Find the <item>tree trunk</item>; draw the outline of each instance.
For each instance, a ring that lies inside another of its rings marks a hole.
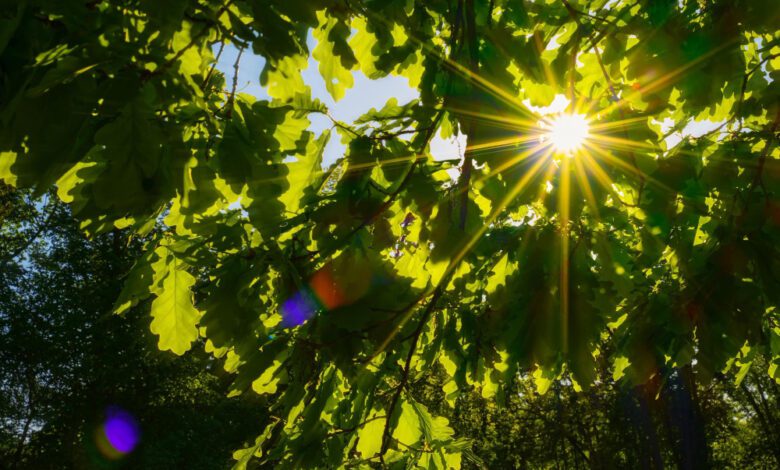
[[[650,455],[646,467],[659,470],[664,468],[663,460],[656,430],[650,411],[648,395],[648,391],[644,386],[640,386],[633,389],[639,405],[639,423],[645,436],[642,440],[643,448],[643,455]]]
[[[700,407],[695,378],[691,366],[687,365],[670,374],[664,392],[667,398],[667,410],[671,417],[672,424],[676,427],[678,440],[678,467],[682,469],[692,469],[709,468],[709,450],[706,439],[706,431]]]

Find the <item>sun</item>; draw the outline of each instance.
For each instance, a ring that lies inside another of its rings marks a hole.
[[[585,116],[580,114],[561,114],[543,125],[545,132],[544,138],[551,144],[556,151],[567,154],[571,154],[580,148],[589,136],[589,123]]]

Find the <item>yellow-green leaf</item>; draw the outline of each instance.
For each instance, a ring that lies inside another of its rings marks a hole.
[[[369,458],[377,453],[381,450],[382,439],[386,420],[384,419],[373,419],[367,423],[358,431],[358,439],[357,450],[363,458]]]
[[[198,336],[197,326],[201,313],[194,307],[192,297],[191,288],[195,281],[194,277],[186,271],[185,266],[172,257],[167,276],[164,280],[159,294],[152,304],[151,311],[153,319],[151,323],[151,331],[159,337],[158,347],[162,350],[169,350],[180,356],[189,349],[192,343]]]

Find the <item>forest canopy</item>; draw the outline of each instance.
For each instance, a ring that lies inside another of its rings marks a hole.
[[[511,403],[517,375],[531,376],[536,394],[564,385],[579,393],[609,380],[630,385],[681,381],[708,386],[726,374],[737,386],[753,371],[767,384],[780,383],[780,83],[780,10],[774,0],[524,0],[14,0],[0,2],[0,181],[40,195],[54,188],[91,238],[120,233],[125,243],[143,242],[112,310],[121,316],[147,303],[159,349],[181,355],[195,347],[213,356],[233,377],[229,394],[255,393],[268,398],[270,418],[248,447],[235,453],[238,468],[267,464],[283,468],[357,466],[457,468],[471,455],[470,442],[458,436],[443,413],[415,398],[412,390],[423,376],[438,371],[446,405],[475,390],[484,399]],[[333,100],[346,96],[358,70],[371,79],[401,75],[420,96],[403,104],[393,97],[350,123],[336,119],[300,75],[313,58]],[[236,88],[240,60],[252,54],[265,61],[259,80],[270,97],[262,101]],[[435,136],[466,138],[463,158],[434,160],[429,147]],[[237,48],[234,78],[215,66],[225,48]],[[347,149],[333,164],[322,163],[328,140],[337,138]],[[673,140],[668,138],[703,120],[715,124],[709,131]],[[555,117],[539,113],[561,95],[568,108]],[[333,121],[329,131],[312,131],[315,115]]]

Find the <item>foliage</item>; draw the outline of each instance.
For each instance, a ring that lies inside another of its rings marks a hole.
[[[0,385],[0,459],[3,468],[61,469],[66,468],[126,468],[165,469],[181,467],[207,469],[229,467],[232,450],[246,440],[265,419],[263,402],[246,397],[226,399],[227,377],[213,371],[217,364],[205,354],[193,352],[176,361],[156,350],[154,337],[149,331],[148,305],[130,310],[122,318],[109,313],[121,287],[121,274],[127,271],[142,246],[115,232],[86,241],[64,205],[54,198],[38,200],[6,187],[0,190],[4,201],[13,202],[13,210],[3,216],[0,232]],[[132,454],[114,461],[101,453],[96,440],[107,407],[120,406],[135,415],[141,427],[141,442]],[[22,254],[12,259],[6,257],[13,253]]]
[[[433,414],[407,392],[409,383],[438,363],[446,370],[448,396],[475,386],[485,398],[505,394],[518,372],[530,372],[540,393],[566,373],[578,389],[592,386],[601,360],[611,365],[614,378],[640,384],[695,362],[695,379],[705,384],[729,368],[742,380],[755,358],[764,357],[770,377],[780,380],[779,267],[780,153],[776,145],[780,111],[778,9],[772,0],[555,1],[213,0],[31,0],[0,3],[0,179],[41,192],[54,185],[91,235],[120,230],[151,238],[127,280],[116,308],[120,312],[152,297],[159,346],[181,354],[199,337],[235,378],[231,391],[273,395],[272,420],[253,445],[235,454],[240,468],[257,461],[289,468],[347,465],[458,467],[469,444],[454,437],[447,419]],[[310,53],[305,40],[310,29],[319,43],[311,52],[335,100],[352,85],[351,72],[359,69],[372,78],[398,73],[419,89],[420,99],[400,106],[394,99],[353,123],[333,122],[347,154],[324,172],[319,167],[326,139],[307,130],[311,114],[329,114],[299,77]],[[546,105],[560,92],[569,95],[574,110],[587,110],[598,142],[582,159],[544,153],[534,146],[537,117],[527,104]],[[261,102],[237,92],[215,68],[214,50],[226,42],[264,57],[262,80],[273,100]],[[679,129],[699,118],[722,122],[720,129],[667,148],[660,122],[668,119]],[[468,135],[464,161],[433,161],[428,145],[435,133]],[[446,173],[458,164],[461,175],[456,183]],[[193,285],[196,272],[207,280]]]
[[[778,419],[777,405],[778,389],[767,375],[752,373],[738,386],[724,377],[705,387],[693,387],[684,380],[686,369],[669,372],[667,382],[653,381],[636,386],[612,380],[608,370],[601,370],[597,383],[585,391],[575,391],[566,377],[541,396],[535,391],[531,374],[515,378],[507,385],[510,391],[503,401],[483,398],[478,390],[465,391],[450,406],[441,390],[448,377],[444,371],[426,376],[410,388],[412,395],[449,419],[457,435],[472,440],[475,457],[464,461],[464,468],[721,468],[772,468],[778,466],[777,440],[780,436],[772,423]]]

